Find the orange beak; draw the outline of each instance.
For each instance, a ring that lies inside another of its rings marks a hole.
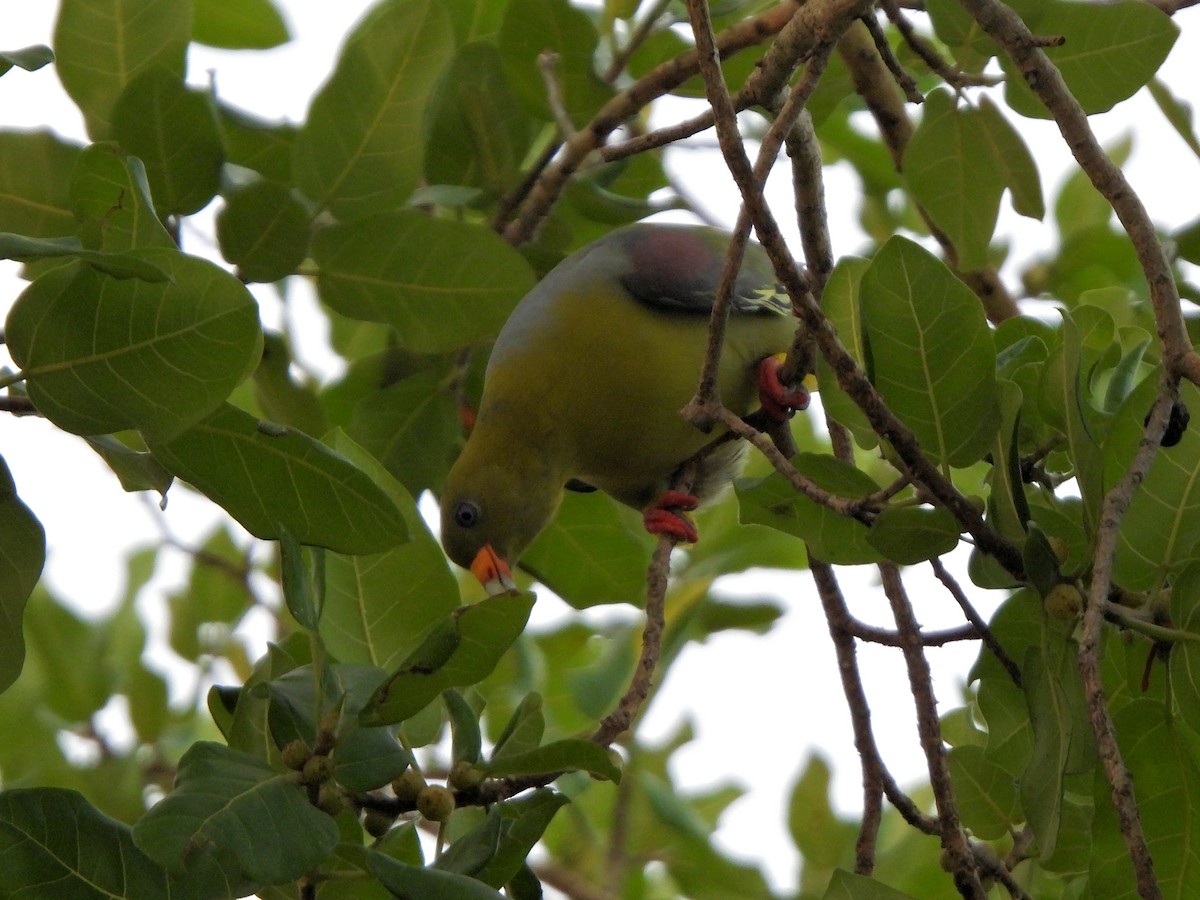
[[[481,548],[471,563],[470,570],[483,586],[486,592],[492,596],[508,593],[513,594],[518,593],[518,589],[512,576],[510,567],[489,544]]]

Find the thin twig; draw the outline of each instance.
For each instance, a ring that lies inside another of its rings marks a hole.
[[[876,511],[865,506],[861,499],[846,498],[832,493],[820,487],[794,468],[791,463],[767,438],[761,431],[748,424],[723,406],[715,410],[716,421],[730,432],[748,441],[765,456],[796,490],[815,502],[842,516],[855,519],[868,524],[873,520]]]
[[[885,33],[873,14],[868,14],[861,20],[871,36],[878,54],[908,102],[918,104],[923,103],[924,97],[920,91],[915,78],[905,70],[893,51]]]
[[[927,66],[949,84],[957,88],[973,85],[992,85],[1001,81],[998,77],[968,73],[946,61],[930,41],[916,31],[911,21],[903,12],[896,0],[881,0],[881,7],[891,22],[908,45]]]
[[[697,60],[694,49],[661,64],[612,99],[565,144],[557,158],[542,172],[525,197],[514,219],[505,225],[503,234],[512,245],[519,246],[531,239],[543,219],[557,200],[568,181],[591,153],[598,149],[611,132],[653,101],[696,74]],[[796,7],[794,0],[783,0],[778,5],[751,19],[742,21],[723,32],[720,39],[721,53],[729,54],[762,42],[776,33],[791,19]]]
[[[889,600],[898,630],[903,638],[901,647],[908,672],[911,691],[916,705],[918,732],[927,763],[931,786],[941,825],[941,839],[947,868],[953,875],[957,888],[963,896],[982,900],[987,895],[980,882],[975,857],[959,818],[948,766],[932,684],[932,676],[920,642],[920,629],[897,568],[894,564],[884,563],[879,566],[885,595]]]
[[[642,646],[631,682],[614,710],[602,720],[590,739],[602,746],[608,746],[631,726],[649,695],[660,656],[665,625],[665,604],[669,578],[670,556],[679,539],[664,534],[659,537],[647,570],[647,584]],[[698,470],[698,464],[690,459],[676,471],[671,484],[672,490],[684,493],[690,493]]]
[[[1020,668],[1006,652],[981,616],[976,610],[957,581],[944,566],[940,559],[929,560],[935,575],[947,589],[963,611],[964,615],[974,628],[983,642],[1005,669],[1015,684],[1020,687],[1022,682]]]
[[[654,31],[660,20],[667,11],[672,0],[656,0],[655,4],[649,9],[639,21],[626,44],[614,53],[611,61],[603,76],[605,81],[611,83],[615,81],[628,63],[633,54]]]
[[[871,727],[871,714],[857,661],[855,640],[849,624],[852,620],[832,567],[809,554],[809,564],[835,648],[843,689],[851,716],[855,745],[863,770],[865,805],[868,811],[875,805],[871,797],[881,790],[909,824],[928,834],[939,834],[938,820],[923,811],[901,790],[887,770]],[[859,837],[858,864],[868,872],[872,866],[873,847],[879,820],[864,817]]]
[[[537,65],[545,85],[547,102],[563,140],[568,140],[575,134],[575,128],[565,107],[558,71],[559,55],[551,51],[542,51],[537,58]]]
[[[661,536],[656,545],[647,574],[647,595],[641,651],[631,683],[613,711],[604,718],[589,740],[607,747],[631,726],[650,692],[661,649],[662,636],[665,624],[664,611],[669,569],[669,559],[676,542],[668,536]]]

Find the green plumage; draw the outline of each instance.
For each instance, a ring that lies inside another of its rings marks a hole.
[[[473,432],[450,474],[442,501],[442,540],[451,558],[467,567],[485,544],[512,564],[553,516],[567,482],[590,484],[639,510],[661,496],[678,466],[713,439],[685,422],[678,413],[695,393],[707,344],[709,317],[729,237],[716,229],[693,226],[636,225],[614,231],[566,259],[521,301],[497,338],[486,374],[483,396]],[[796,325],[785,298],[779,296],[770,262],[759,245],[750,244],[736,288],[719,374],[722,401],[741,416],[757,406],[756,366],[763,358],[788,350]],[[710,458],[694,492],[702,497],[726,485],[742,454],[741,442],[729,442]],[[465,503],[477,514],[463,516]]]

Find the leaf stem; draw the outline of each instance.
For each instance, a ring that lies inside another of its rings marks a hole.
[[[26,374],[22,369],[15,372],[6,374],[0,374],[0,389],[6,388],[14,384],[16,384],[26,379]]]

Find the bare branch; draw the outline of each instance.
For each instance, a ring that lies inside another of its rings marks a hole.
[[[1003,666],[1018,687],[1022,684],[1020,668],[1004,650],[986,623],[975,609],[958,583],[945,567],[940,559],[932,559],[930,563],[936,576],[952,595],[985,645]]]
[[[545,169],[532,186],[512,221],[495,223],[503,227],[504,237],[515,246],[531,239],[543,219],[557,200],[567,182],[591,153],[601,146],[610,133],[654,100],[681,84],[697,72],[697,57],[694,49],[660,65],[609,101],[588,124],[579,130],[564,146],[557,159]],[[741,22],[722,33],[720,40],[721,53],[729,54],[761,42],[779,31],[791,18],[797,7],[794,0],[784,0],[759,16]]]
[[[902,641],[901,646],[909,676],[910,687],[916,704],[918,732],[926,758],[928,771],[941,826],[941,838],[947,867],[953,874],[957,888],[963,896],[982,900],[987,895],[980,882],[975,857],[959,818],[939,723],[930,670],[921,646],[919,626],[900,577],[899,570],[894,564],[886,563],[879,566],[885,594],[889,601]]]
[[[1078,663],[1099,755],[1109,781],[1120,829],[1129,851],[1141,898],[1162,897],[1140,819],[1132,779],[1121,754],[1113,721],[1108,711],[1100,668],[1100,648],[1101,628],[1111,586],[1112,569],[1121,519],[1155,456],[1178,391],[1178,381],[1170,372],[1164,372],[1144,433],[1133,459],[1120,480],[1105,496],[1095,543],[1092,577],[1079,640]]]

